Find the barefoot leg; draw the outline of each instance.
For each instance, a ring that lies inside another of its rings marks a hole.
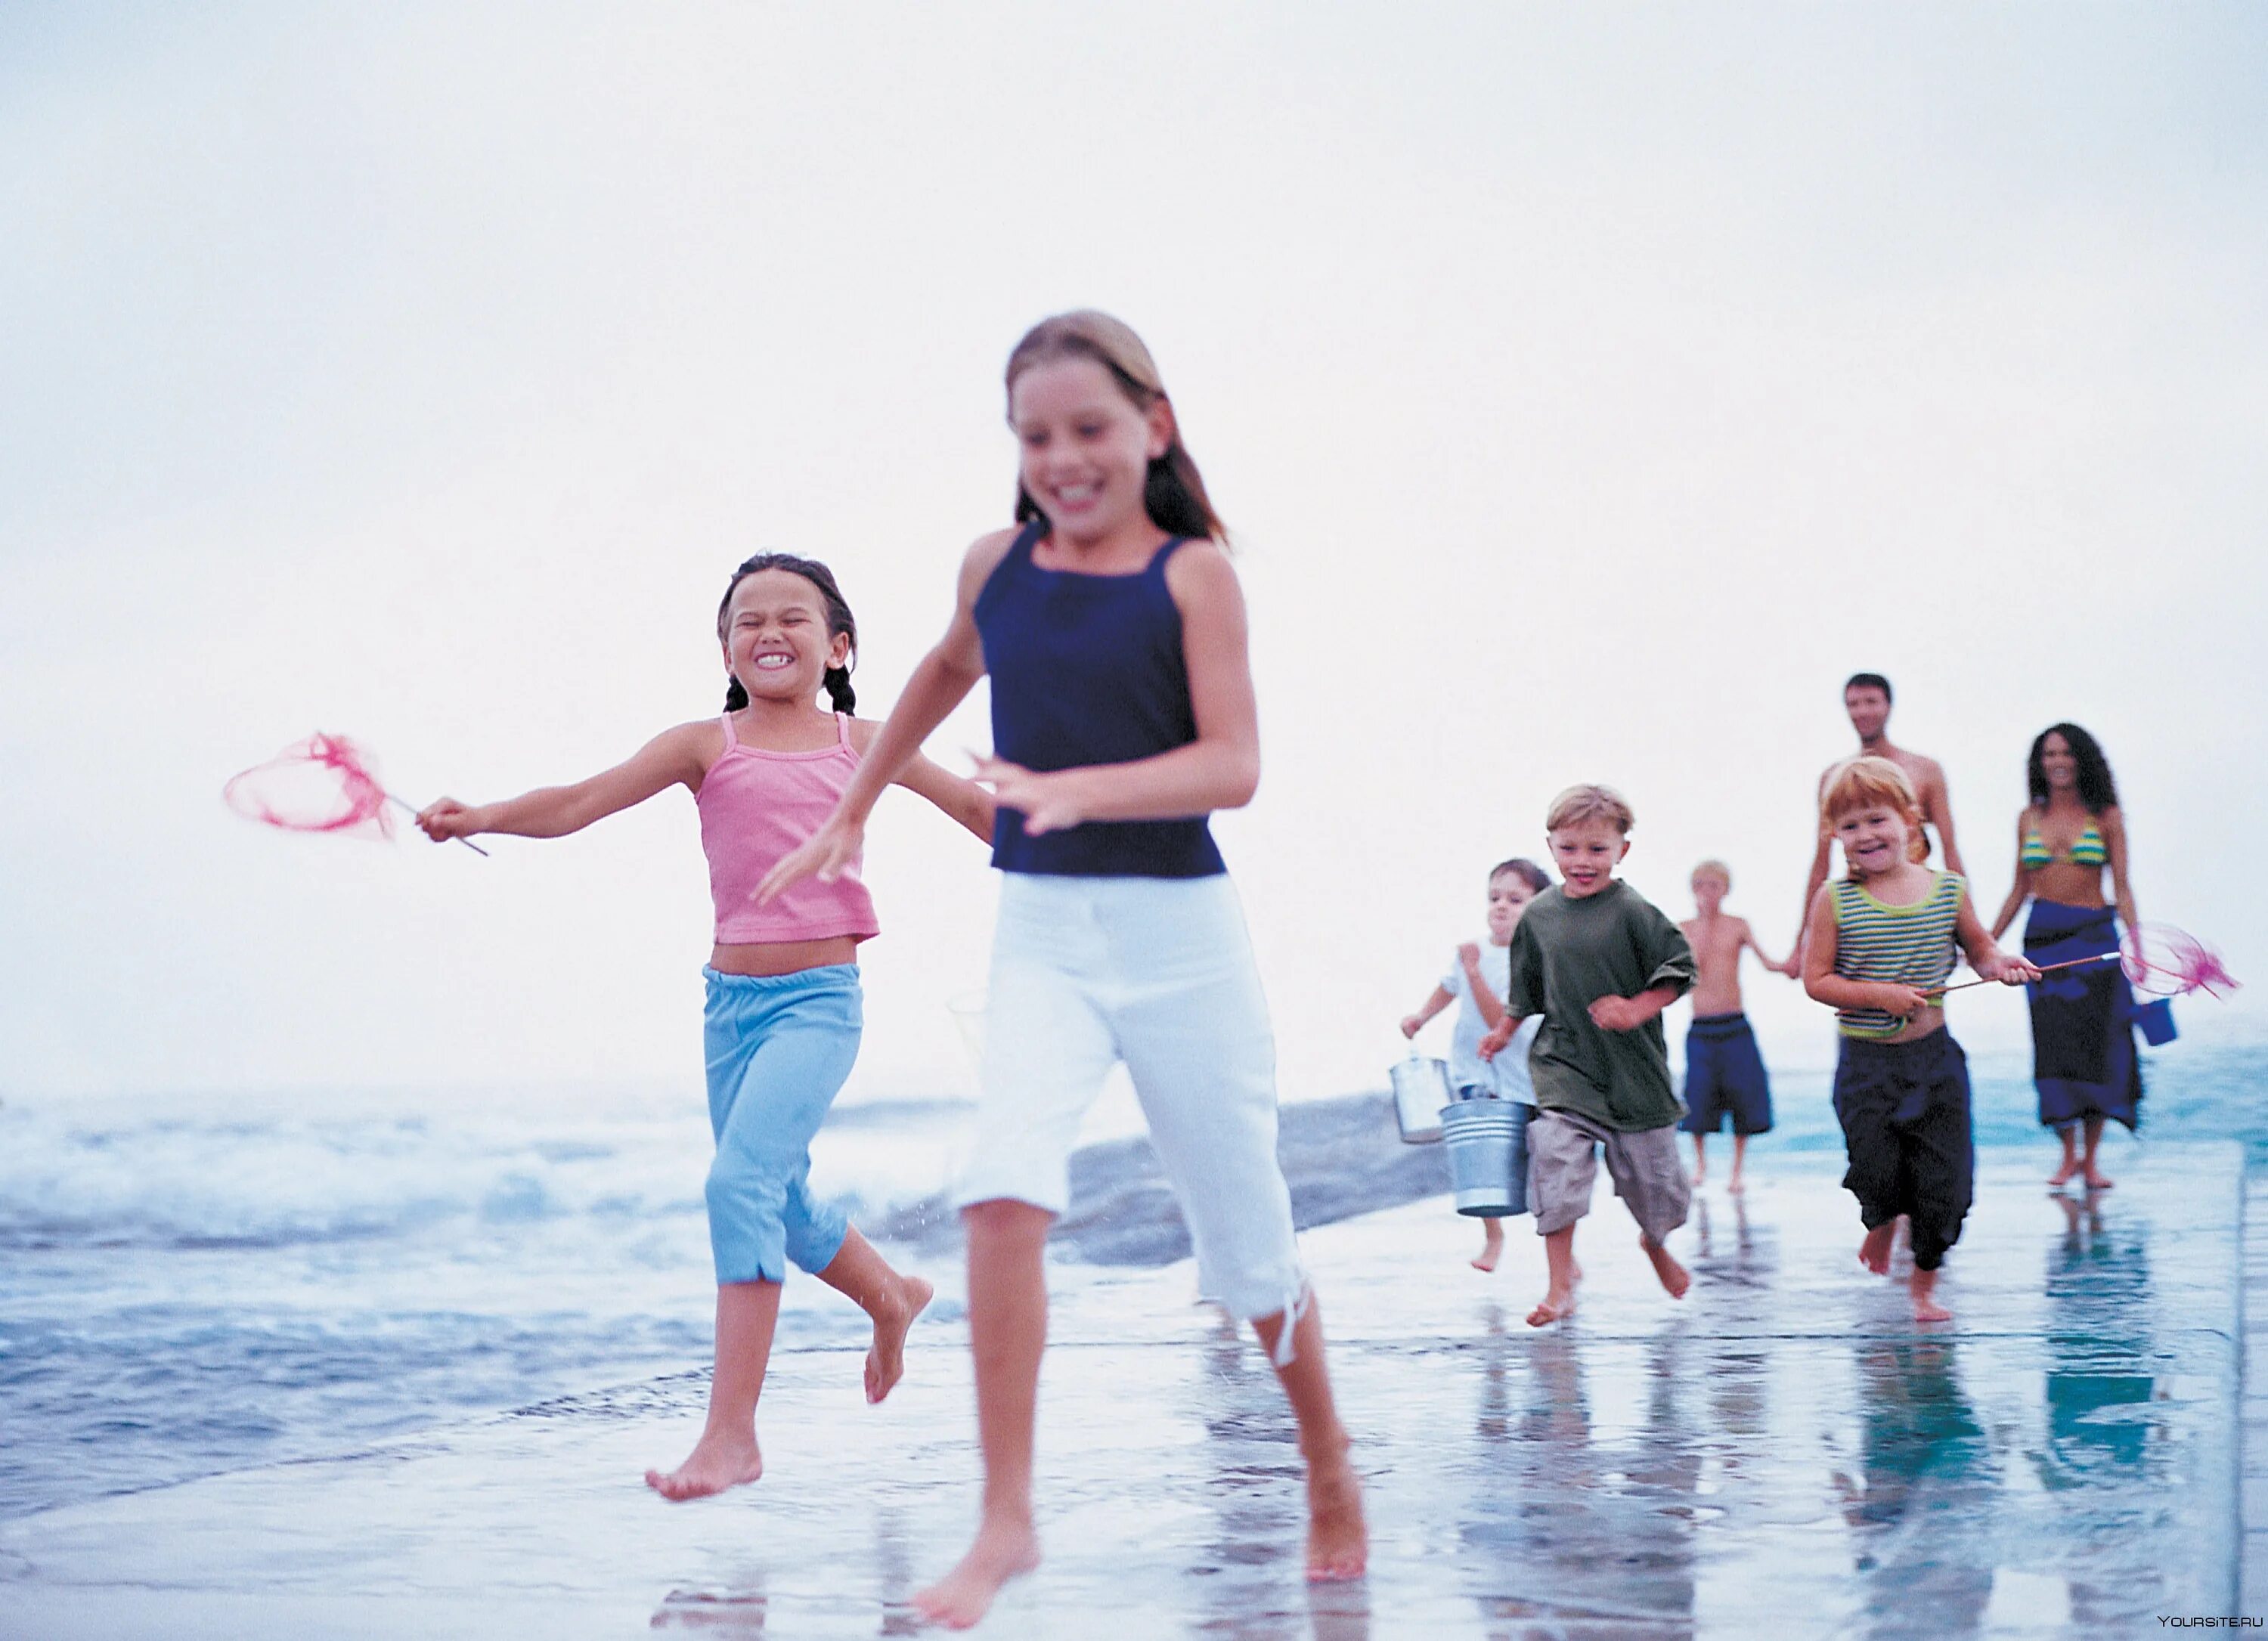
[[[817,1273],[821,1280],[858,1304],[873,1320],[873,1341],[865,1362],[865,1389],[869,1403],[880,1402],[903,1375],[903,1345],[908,1330],[934,1294],[931,1283],[903,1275],[894,1269],[853,1226],[833,1260]]]
[[[1545,1297],[1528,1314],[1526,1320],[1530,1327],[1543,1327],[1572,1314],[1575,1307],[1575,1287],[1580,1278],[1572,1251],[1574,1226],[1571,1225],[1544,1235],[1549,1284]]]
[[[1916,1268],[1909,1285],[1916,1323],[1933,1323],[1953,1321],[1953,1313],[1935,1301],[1934,1295],[1939,1273],[1935,1270],[1925,1270]]]
[[[1307,1555],[1307,1577],[1311,1583],[1359,1579],[1366,1567],[1367,1542],[1359,1483],[1349,1459],[1350,1439],[1336,1412],[1329,1377],[1319,1307],[1312,1297],[1293,1328],[1293,1360],[1277,1368],[1299,1425],[1300,1447],[1307,1466],[1310,1520]],[[1280,1314],[1255,1321],[1256,1335],[1275,1361],[1285,1317]]]
[[[2074,1129],[2067,1124],[2058,1130],[2063,1151],[2061,1162],[2055,1173],[2050,1176],[2047,1182],[2051,1187],[2060,1188],[2079,1174],[2081,1166]]]
[[[1484,1246],[1481,1253],[1470,1261],[1472,1268],[1484,1272],[1493,1272],[1500,1259],[1504,1244],[1501,1218],[1484,1216]]]
[[[1048,1324],[1043,1250],[1052,1216],[1043,1209],[1011,1199],[976,1203],[963,1213],[968,1233],[968,1314],[977,1392],[979,1436],[986,1473],[977,1536],[960,1563],[939,1581],[914,1595],[913,1605],[926,1620],[959,1630],[981,1621],[1004,1584],[1037,1567],[1040,1553],[1032,1518],[1031,1491],[1037,1384]]]
[[[2088,1116],[2084,1122],[2084,1153],[2080,1166],[2086,1189],[2097,1190],[2110,1188],[2114,1182],[2101,1173],[2097,1166],[2097,1155],[2104,1128],[2104,1118],[2098,1115]]]
[[[665,1498],[678,1501],[714,1494],[761,1477],[762,1467],[753,1422],[776,1329],[782,1285],[775,1282],[720,1283],[718,1291],[715,1365],[706,1424],[693,1452],[676,1469],[666,1473],[648,1469],[645,1483]]]
[[[1888,1274],[1896,1231],[1896,1220],[1887,1221],[1868,1232],[1862,1240],[1859,1253],[1859,1262],[1867,1269],[1878,1275]]]
[[[1660,1242],[1642,1233],[1640,1245],[1665,1290],[1674,1299],[1683,1299],[1690,1285],[1690,1275]]]
[[[1734,1138],[1734,1157],[1727,1188],[1732,1193],[1737,1195],[1742,1191],[1745,1154],[1749,1136],[1736,1132]]]
[[[1692,1136],[1695,1155],[1695,1161],[1692,1183],[1697,1188],[1705,1182],[1705,1136],[1697,1132]]]

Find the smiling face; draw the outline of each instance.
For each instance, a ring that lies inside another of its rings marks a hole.
[[[1172,411],[1162,398],[1139,409],[1109,371],[1094,359],[1071,356],[1033,364],[1017,376],[1010,392],[1010,423],[1020,444],[1020,479],[1059,539],[1094,542],[1130,526],[1147,526],[1143,492],[1150,462],[1165,455],[1173,441]]]
[[[1862,742],[1872,743],[1882,735],[1890,710],[1890,701],[1883,690],[1872,685],[1855,685],[1845,689],[1845,703],[1851,723]]]
[[[1609,819],[1594,818],[1572,822],[1546,834],[1556,863],[1559,869],[1565,894],[1571,899],[1584,898],[1600,892],[1612,882],[1613,868],[1628,854],[1629,840]]]
[[[1518,873],[1506,872],[1491,879],[1488,889],[1487,925],[1491,942],[1498,945],[1507,945],[1527,905],[1536,893]]]
[[[1905,814],[1887,804],[1869,803],[1837,813],[1832,821],[1834,835],[1843,847],[1845,857],[1854,875],[1872,878],[1899,868],[1907,862],[1911,829]]]
[[[2041,770],[2051,791],[2072,791],[2078,786],[2079,762],[2066,737],[2060,733],[2051,732],[2045,736],[2041,750]]]
[[[803,576],[775,568],[747,575],[736,585],[724,617],[722,640],[726,666],[753,700],[808,702],[816,695],[827,670],[847,663],[850,641],[848,634],[829,634],[825,601],[818,588]]]

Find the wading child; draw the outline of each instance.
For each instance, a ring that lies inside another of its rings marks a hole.
[[[1550,884],[1550,877],[1531,861],[1514,857],[1495,867],[1488,880],[1487,944],[1462,943],[1444,978],[1418,1011],[1402,1020],[1403,1035],[1411,1039],[1434,1017],[1454,1003],[1459,1010],[1453,1029],[1448,1076],[1457,1099],[1494,1097],[1513,1103],[1517,1120],[1512,1157],[1511,1216],[1526,1212],[1527,1148],[1526,1124],[1535,1100],[1525,1057],[1539,1021],[1533,1017],[1521,1025],[1507,1051],[1485,1063],[1476,1051],[1483,1035],[1503,1019],[1502,1001],[1508,982],[1508,947],[1526,904]],[[1484,1248],[1469,1263],[1479,1271],[1493,1272],[1502,1255],[1503,1235],[1500,1217],[1484,1216]]]
[[[1685,938],[1668,917],[1613,874],[1628,850],[1633,813],[1620,795],[1601,785],[1569,788],[1552,801],[1545,824],[1561,886],[1535,898],[1524,913],[1511,943],[1506,1018],[1483,1040],[1479,1052],[1491,1060],[1507,1047],[1521,1018],[1539,1013],[1544,1017],[1529,1055],[1537,1109],[1528,1126],[1529,1205],[1547,1251],[1549,1291],[1526,1320],[1539,1328],[1572,1314],[1581,1273],[1573,1255],[1574,1224],[1588,1211],[1601,1150],[1616,1189],[1640,1228],[1640,1243],[1667,1292],[1682,1299],[1690,1277],[1663,1245],[1667,1234],[1685,1221],[1690,1195],[1674,1138],[1682,1107],[1673,1090],[1660,1014],[1691,985],[1695,964]]]
[[[915,670],[867,760],[827,824],[767,879],[766,894],[815,872],[823,882],[856,854],[866,815],[883,785],[988,672],[995,754],[979,764],[1000,804],[993,862],[1004,874],[990,983],[972,1160],[956,1191],[968,1230],[968,1310],[985,1478],[980,1527],[965,1558],[914,1603],[927,1618],[959,1628],[979,1621],[1004,1584],[1039,1563],[1031,1500],[1035,1403],[1046,1331],[1045,1239],[1068,1202],[1067,1155],[1112,1063],[1124,1061],[1190,1231],[1204,1291],[1255,1328],[1288,1394],[1307,1469],[1309,1579],[1359,1578],[1367,1557],[1359,1490],[1326,1372],[1322,1324],[1294,1237],[1288,1190],[1278,1165],[1272,1035],[1239,902],[1209,831],[1208,813],[1248,803],[1259,777],[1258,732],[1241,594],[1205,490],[1148,350],[1123,323],[1089,311],[1045,320],[1017,343],[1006,367],[1009,421],[1020,450],[1017,527],[980,537],[962,560],[957,604],[945,637]]]
[[[881,1402],[902,1375],[905,1334],[931,1297],[931,1284],[895,1271],[843,1217],[809,1192],[809,1144],[852,1067],[863,1028],[857,948],[879,928],[853,857],[828,883],[809,885],[761,909],[748,898],[765,872],[819,827],[857,769],[878,725],[850,717],[856,624],[830,571],[816,562],[774,553],[749,558],[736,569],[717,616],[728,684],[724,715],[667,729],[624,762],[580,783],[474,807],[444,798],[420,813],[417,822],[436,841],[488,833],[561,837],[679,784],[695,794],[716,911],[704,1025],[709,1106],[718,1151],[705,1186],[718,1290],[715,1368],[705,1427],[690,1455],[673,1472],[648,1471],[646,1483],[668,1499],[688,1499],[758,1479],[762,1467],[754,1420],[791,1260],[860,1305],[874,1321],[864,1380],[868,1402]],[[919,760],[902,761],[902,782],[981,837],[990,835],[993,803],[983,789]],[[835,710],[815,705],[822,684]]]
[[[1873,1272],[1887,1274],[1897,1217],[1908,1217],[1914,1265],[1910,1293],[1917,1322],[1948,1321],[1952,1314],[1934,1299],[1939,1269],[1960,1232],[1974,1191],[1970,1091],[1964,1054],[1947,1029],[1940,1000],[1959,946],[1980,978],[2014,984],[2039,977],[2032,964],[1999,953],[1969,901],[1966,880],[1957,872],[1932,871],[1911,858],[1911,845],[1923,814],[1906,773],[1888,759],[1861,755],[1830,770],[1821,792],[1822,828],[1842,846],[1851,875],[1818,891],[1807,927],[1802,969],[1808,995],[1834,1007],[1842,1040],[1832,1100],[1847,1143],[1846,1187],[1857,1197],[1866,1233],[1858,1257]]]
[[[1721,903],[1732,883],[1728,866],[1711,859],[1696,866],[1690,883],[1698,909],[1696,917],[1680,925],[1694,953],[1697,975],[1691,993],[1692,1016],[1686,1044],[1686,1075],[1683,1095],[1689,1111],[1680,1127],[1693,1137],[1696,1164],[1692,1178],[1695,1187],[1705,1182],[1705,1136],[1719,1131],[1728,1116],[1734,1137],[1728,1190],[1742,1191],[1745,1150],[1749,1137],[1769,1131],[1772,1125],[1770,1085],[1757,1045],[1743,1010],[1739,972],[1743,950],[1752,950],[1769,973],[1786,971],[1760,948],[1746,919],[1722,912]]]

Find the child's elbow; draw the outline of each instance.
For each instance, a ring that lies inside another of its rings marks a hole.
[[[1260,760],[1256,748],[1249,751],[1241,751],[1232,758],[1223,774],[1223,798],[1219,806],[1224,808],[1239,808],[1248,805],[1256,795],[1261,776]]]
[[[1820,979],[1806,975],[1803,978],[1803,984],[1806,994],[1815,1001],[1823,1004],[1832,1004],[1835,999],[1826,992]]]

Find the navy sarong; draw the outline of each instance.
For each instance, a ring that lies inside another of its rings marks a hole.
[[[2028,986],[2035,1052],[2035,1076],[2040,1122],[2058,1129],[2090,1117],[2110,1118],[2134,1130],[2142,1091],[2139,1062],[2133,1039],[2134,1000],[2120,965],[2115,960],[2063,970]],[[2113,910],[2034,899],[2024,933],[2024,956],[2041,967],[2119,951]]]

